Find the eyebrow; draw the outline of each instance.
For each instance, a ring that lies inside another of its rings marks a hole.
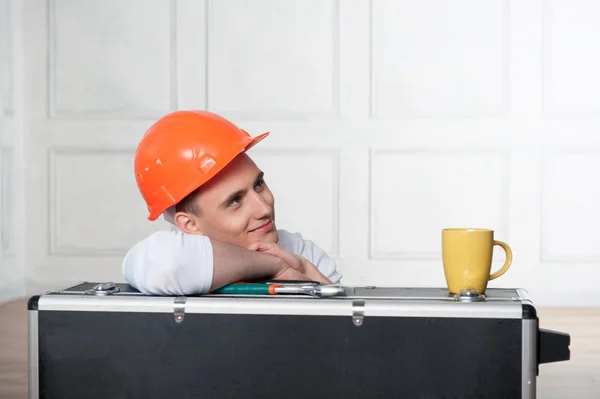
[[[226,198],[220,205],[221,208],[226,208],[230,202],[234,200],[237,196],[242,197],[246,194],[247,190],[248,189],[242,189],[234,192],[226,197]],[[255,184],[264,177],[264,173],[262,170],[257,176],[254,182],[254,184]]]

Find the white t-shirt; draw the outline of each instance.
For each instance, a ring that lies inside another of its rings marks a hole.
[[[125,255],[122,266],[125,280],[132,286],[144,294],[155,295],[191,295],[209,292],[213,277],[213,251],[211,242],[207,236],[187,234],[179,231],[159,231],[136,243]],[[279,246],[307,259],[317,267],[322,274],[335,284],[341,280],[342,275],[337,271],[335,262],[320,248],[310,240],[306,240],[298,233],[291,233],[285,230],[279,230]]]

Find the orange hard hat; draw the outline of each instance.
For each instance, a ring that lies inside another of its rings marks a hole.
[[[166,210],[179,202],[196,189],[211,179],[238,155],[249,149],[267,136],[268,132],[253,138],[245,131],[239,128],[229,121],[215,114],[205,111],[195,110],[193,111],[176,111],[165,116],[152,125],[144,135],[136,150],[134,164],[135,176],[138,188],[147,205],[149,213],[148,219],[154,221]]]

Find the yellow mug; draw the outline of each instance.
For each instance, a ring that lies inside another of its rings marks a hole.
[[[494,240],[494,231],[489,229],[475,228],[448,228],[442,230],[442,255],[445,277],[449,291],[454,294],[468,288],[477,290],[481,294],[485,293],[488,282],[501,276],[508,270],[512,262],[512,250],[505,242]],[[499,245],[504,249],[506,256],[506,261],[500,270],[495,273],[491,274],[493,251],[494,245]]]

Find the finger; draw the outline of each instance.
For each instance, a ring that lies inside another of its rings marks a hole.
[[[264,247],[264,243],[260,241],[256,241],[254,242],[248,246],[248,249],[254,251],[259,250]]]

